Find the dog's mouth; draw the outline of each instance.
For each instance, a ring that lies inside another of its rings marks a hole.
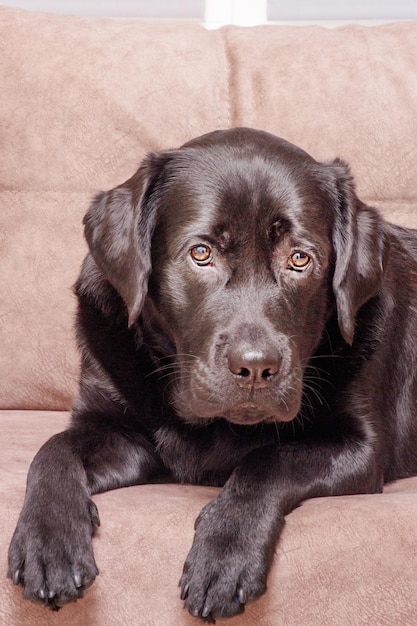
[[[173,386],[171,399],[179,417],[189,423],[209,422],[218,419],[223,419],[238,425],[254,425],[264,423],[272,423],[289,422],[296,418],[301,408],[302,394],[302,372],[300,367],[293,365],[287,374],[270,381],[266,381],[265,385],[252,387],[239,384],[231,377],[223,376],[207,376],[206,368],[194,368],[192,376],[181,376],[177,378]]]
[[[246,401],[226,407],[224,406],[220,407],[216,402],[196,402],[186,408],[182,405],[181,407],[177,406],[178,413],[184,421],[189,423],[202,422],[200,421],[208,422],[221,418],[238,425],[254,425],[264,423],[269,423],[290,422],[296,417],[299,411],[301,402],[296,396],[290,401],[271,405],[250,401]]]

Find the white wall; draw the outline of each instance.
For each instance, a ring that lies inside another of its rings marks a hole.
[[[203,18],[205,0],[0,0],[0,4],[35,11],[41,11],[57,13],[98,16],[131,17],[155,17],[159,16],[186,18]]]
[[[417,0],[268,0],[268,17],[272,20],[337,20],[400,19],[408,19],[417,18]]]
[[[229,23],[261,23],[267,20],[283,21],[288,20],[365,20],[369,19],[384,20],[417,18],[417,0],[0,0],[0,4],[32,10],[83,15],[126,17],[146,17],[187,18],[203,20],[205,16],[212,24]]]

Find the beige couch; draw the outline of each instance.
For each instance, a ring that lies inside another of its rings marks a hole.
[[[94,192],[112,187],[132,175],[146,151],[177,146],[194,136],[216,128],[245,125],[268,130],[302,146],[320,160],[339,156],[351,163],[361,198],[379,207],[388,220],[417,227],[417,22],[366,28],[352,26],[329,30],[317,27],[262,27],[247,29],[232,27],[210,32],[195,24],[159,24],[50,16],[0,8],[0,269],[0,389],[1,563],[5,574],[7,547],[23,500],[27,467],[42,442],[65,426],[77,383],[78,361],[73,339],[74,297],[70,291],[86,249],[80,221]],[[291,514],[277,549],[266,595],[229,624],[262,626],[417,625],[417,478],[390,484],[381,495],[324,498],[309,501]],[[56,614],[22,600],[20,589],[1,577],[0,624],[7,626],[123,626],[183,626],[199,623],[184,612],[177,585],[192,538],[194,517],[217,490],[185,485],[151,485],[114,491],[95,497],[103,523],[94,544],[100,575],[86,597]]]

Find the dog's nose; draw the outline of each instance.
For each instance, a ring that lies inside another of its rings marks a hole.
[[[272,381],[279,371],[282,359],[277,351],[271,347],[254,347],[243,342],[234,346],[230,351],[228,357],[228,367],[234,376],[237,383],[240,387],[255,388],[257,389],[267,387]]]

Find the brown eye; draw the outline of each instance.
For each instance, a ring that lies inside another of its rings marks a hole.
[[[205,266],[212,265],[213,257],[212,252],[210,247],[204,244],[199,244],[190,249],[190,253],[193,261],[199,266]]]
[[[297,271],[304,271],[310,264],[312,259],[309,255],[302,251],[296,251],[291,254],[288,260],[288,268]]]

